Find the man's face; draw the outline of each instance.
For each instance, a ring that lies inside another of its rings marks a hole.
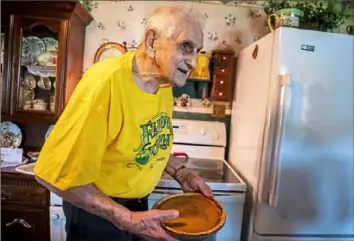
[[[203,31],[199,28],[194,28],[186,25],[181,33],[173,39],[160,39],[156,48],[155,56],[156,62],[159,67],[159,74],[163,80],[172,85],[180,87],[185,85],[186,80],[189,75],[196,67],[197,54],[201,50],[203,43]]]

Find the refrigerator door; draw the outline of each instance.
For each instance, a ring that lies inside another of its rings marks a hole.
[[[255,232],[260,235],[287,237],[283,240],[302,240],[307,237],[320,238],[332,237],[345,238],[353,238],[353,205],[354,201],[353,194],[353,94],[353,52],[353,36],[285,28],[280,28],[275,33],[275,46],[270,92],[268,102],[270,116],[269,137],[264,144],[266,177],[262,185],[267,190],[257,205],[254,226]]]

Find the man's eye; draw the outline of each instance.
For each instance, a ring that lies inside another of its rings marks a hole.
[[[193,48],[194,49],[192,45],[188,43],[182,43],[181,46],[183,51],[189,53],[193,52]]]

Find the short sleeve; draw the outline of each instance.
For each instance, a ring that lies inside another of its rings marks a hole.
[[[34,170],[36,175],[55,187],[61,190],[65,190],[74,187],[86,185],[94,182],[99,178],[101,163],[108,139],[108,122],[107,124],[108,108],[104,108],[109,105],[109,88],[107,84],[91,96],[91,101],[87,101],[87,95],[84,99],[79,98],[82,93],[76,93],[69,101],[62,115],[56,124],[42,148]],[[81,86],[79,91],[85,91],[85,87]]]

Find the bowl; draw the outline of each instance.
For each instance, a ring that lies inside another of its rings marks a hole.
[[[31,151],[27,152],[27,154],[28,158],[29,157],[31,161],[36,161],[38,159],[39,155],[40,152],[34,151]]]
[[[224,226],[226,219],[226,213],[224,208],[217,200],[206,197],[204,195],[197,193],[184,193],[180,194],[176,194],[168,196],[158,201],[153,207],[153,209],[164,210],[169,210],[171,209],[179,211],[179,216],[173,219],[161,221],[161,225],[167,233],[179,240],[184,241],[211,241],[216,239],[217,232]]]

